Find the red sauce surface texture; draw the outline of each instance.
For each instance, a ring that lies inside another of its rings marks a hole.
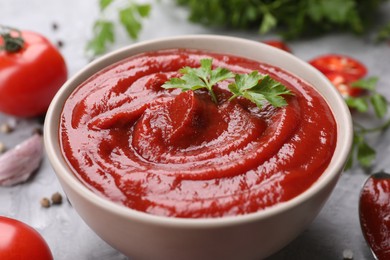
[[[390,179],[386,178],[379,178],[373,177],[368,180],[361,194],[360,207],[360,218],[362,230],[367,241],[373,251],[379,260],[385,260],[390,259]]]
[[[330,162],[336,143],[336,124],[331,111],[325,101],[311,86],[281,69],[239,57],[193,50],[167,50],[142,54],[126,59],[99,72],[82,84],[70,95],[63,108],[60,125],[60,140],[64,156],[77,176],[89,189],[111,200],[136,210],[158,215],[187,218],[208,218],[251,213],[291,199],[306,190],[319,178]],[[182,92],[178,89],[167,90],[160,87],[171,77],[179,77],[178,70],[185,66],[200,67],[199,59],[212,57],[214,67],[224,67],[236,73],[248,73],[254,70],[267,74],[286,85],[295,95],[286,97],[288,105],[280,109],[267,104],[261,110],[249,101],[239,98],[229,101],[228,80],[214,86],[219,105],[213,103],[207,91],[202,90]]]

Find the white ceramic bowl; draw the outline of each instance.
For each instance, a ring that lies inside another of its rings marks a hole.
[[[86,223],[106,242],[133,259],[261,259],[278,251],[299,235],[314,219],[331,193],[345,164],[351,146],[352,136],[352,125],[349,111],[340,95],[324,76],[305,62],[288,53],[260,43],[231,37],[204,35],[177,37],[138,43],[111,53],[91,63],[65,83],[53,100],[47,113],[44,129],[44,138],[48,156],[62,186],[73,206]],[[337,144],[331,163],[317,182],[305,192],[289,201],[258,212],[246,215],[211,219],[185,219],[156,216],[136,211],[114,203],[97,195],[84,186],[69,169],[61,153],[58,130],[61,111],[67,98],[74,89],[93,74],[111,64],[133,55],[145,52],[172,48],[181,48],[198,49],[240,56],[270,64],[284,69],[312,84],[323,96],[333,111],[337,124]]]

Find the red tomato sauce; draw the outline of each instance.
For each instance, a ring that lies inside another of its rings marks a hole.
[[[133,209],[157,215],[187,218],[204,218],[248,214],[291,199],[305,191],[318,179],[329,164],[335,148],[337,127],[332,113],[324,99],[308,84],[279,68],[239,57],[193,50],[167,50],[142,54],[119,62],[99,72],[80,85],[69,97],[63,108],[60,126],[60,138],[63,154],[76,175],[88,188],[104,197]],[[202,90],[183,92],[177,89],[167,90],[160,87],[170,78],[180,76],[177,71],[185,66],[198,67],[200,59],[212,57],[214,67],[224,67],[236,73],[248,73],[254,70],[267,74],[281,82],[293,92],[295,96],[286,96],[289,105],[281,108],[265,105],[261,110],[249,101],[239,98],[228,101],[231,95],[227,87],[229,82],[225,81],[214,86],[219,105],[212,102],[208,92]]]
[[[371,178],[366,183],[361,195],[360,206],[360,219],[363,232],[364,230],[364,235],[371,248],[379,260],[384,259],[390,259],[390,179],[384,178]]]

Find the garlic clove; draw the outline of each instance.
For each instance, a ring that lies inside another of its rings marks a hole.
[[[31,175],[38,168],[43,157],[43,153],[44,149],[43,143],[42,136],[38,134],[35,134],[29,138],[18,145],[12,149],[7,151],[0,156],[0,186],[10,186],[26,181]]]

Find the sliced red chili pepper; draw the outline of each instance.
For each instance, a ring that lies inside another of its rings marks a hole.
[[[365,66],[359,61],[348,56],[335,54],[331,54],[327,55],[321,56],[309,61],[309,63],[320,71],[325,74],[333,73],[337,73],[344,77],[347,80],[351,82],[363,78],[367,74],[367,70]]]
[[[325,75],[338,90],[342,96],[346,97],[350,96],[351,97],[356,97],[361,95],[364,93],[364,89],[356,87],[352,87],[350,84],[356,80],[351,80],[347,78],[343,75],[338,73],[327,73]]]
[[[348,56],[335,54],[330,54],[321,56],[309,61],[309,63],[320,71],[328,78],[344,97],[350,96],[351,97],[356,97],[362,94],[365,90],[355,87],[351,87],[352,83],[362,78],[367,74],[367,70],[365,66],[359,61]]]

